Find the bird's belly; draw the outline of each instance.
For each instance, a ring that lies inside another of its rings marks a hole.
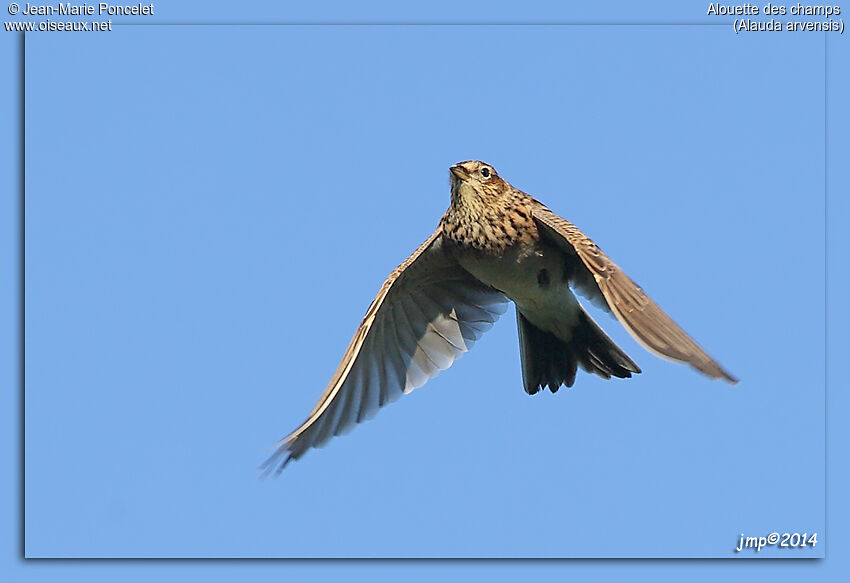
[[[558,249],[536,245],[522,250],[509,250],[500,257],[465,254],[457,258],[463,267],[479,280],[499,290],[515,302],[524,315],[537,327],[555,334],[564,340],[569,340],[580,308],[565,276],[565,257]]]

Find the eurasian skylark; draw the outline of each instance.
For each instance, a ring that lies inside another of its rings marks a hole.
[[[598,326],[573,295],[573,289],[613,313],[623,326],[648,350],[668,359],[688,364],[709,377],[737,382],[668,316],[579,229],[500,177],[492,166],[479,161],[465,161],[450,167],[451,203],[433,234],[389,275],[367,311],[328,386],[303,424],[277,444],[277,450],[262,467],[267,471],[280,471],[290,462],[372,416],[381,407],[418,388],[464,353],[504,313],[509,299],[515,302],[524,388],[531,395],[548,386],[553,393],[562,385],[573,386],[578,366],[605,379],[630,377],[641,370]]]

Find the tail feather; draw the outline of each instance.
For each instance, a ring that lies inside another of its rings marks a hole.
[[[524,389],[529,394],[534,394],[548,386],[551,392],[556,392],[562,384],[570,388],[574,384],[578,366],[605,379],[631,377],[633,373],[641,373],[640,369],[598,326],[584,310],[580,309],[578,322],[573,329],[572,339],[564,341],[554,335],[535,326],[517,309],[517,318]]]

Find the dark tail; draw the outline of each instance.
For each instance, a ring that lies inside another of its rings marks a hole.
[[[554,394],[562,384],[570,388],[574,383],[578,364],[587,372],[594,373],[607,380],[612,377],[625,378],[631,377],[633,373],[641,373],[640,369],[598,326],[584,310],[580,309],[578,322],[573,329],[572,339],[565,342],[554,335],[535,326],[516,308],[524,389],[530,395],[547,386]]]

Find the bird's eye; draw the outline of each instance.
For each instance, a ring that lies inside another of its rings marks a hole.
[[[491,176],[491,172],[489,168],[483,166],[480,170],[480,174],[483,178],[487,179]]]

